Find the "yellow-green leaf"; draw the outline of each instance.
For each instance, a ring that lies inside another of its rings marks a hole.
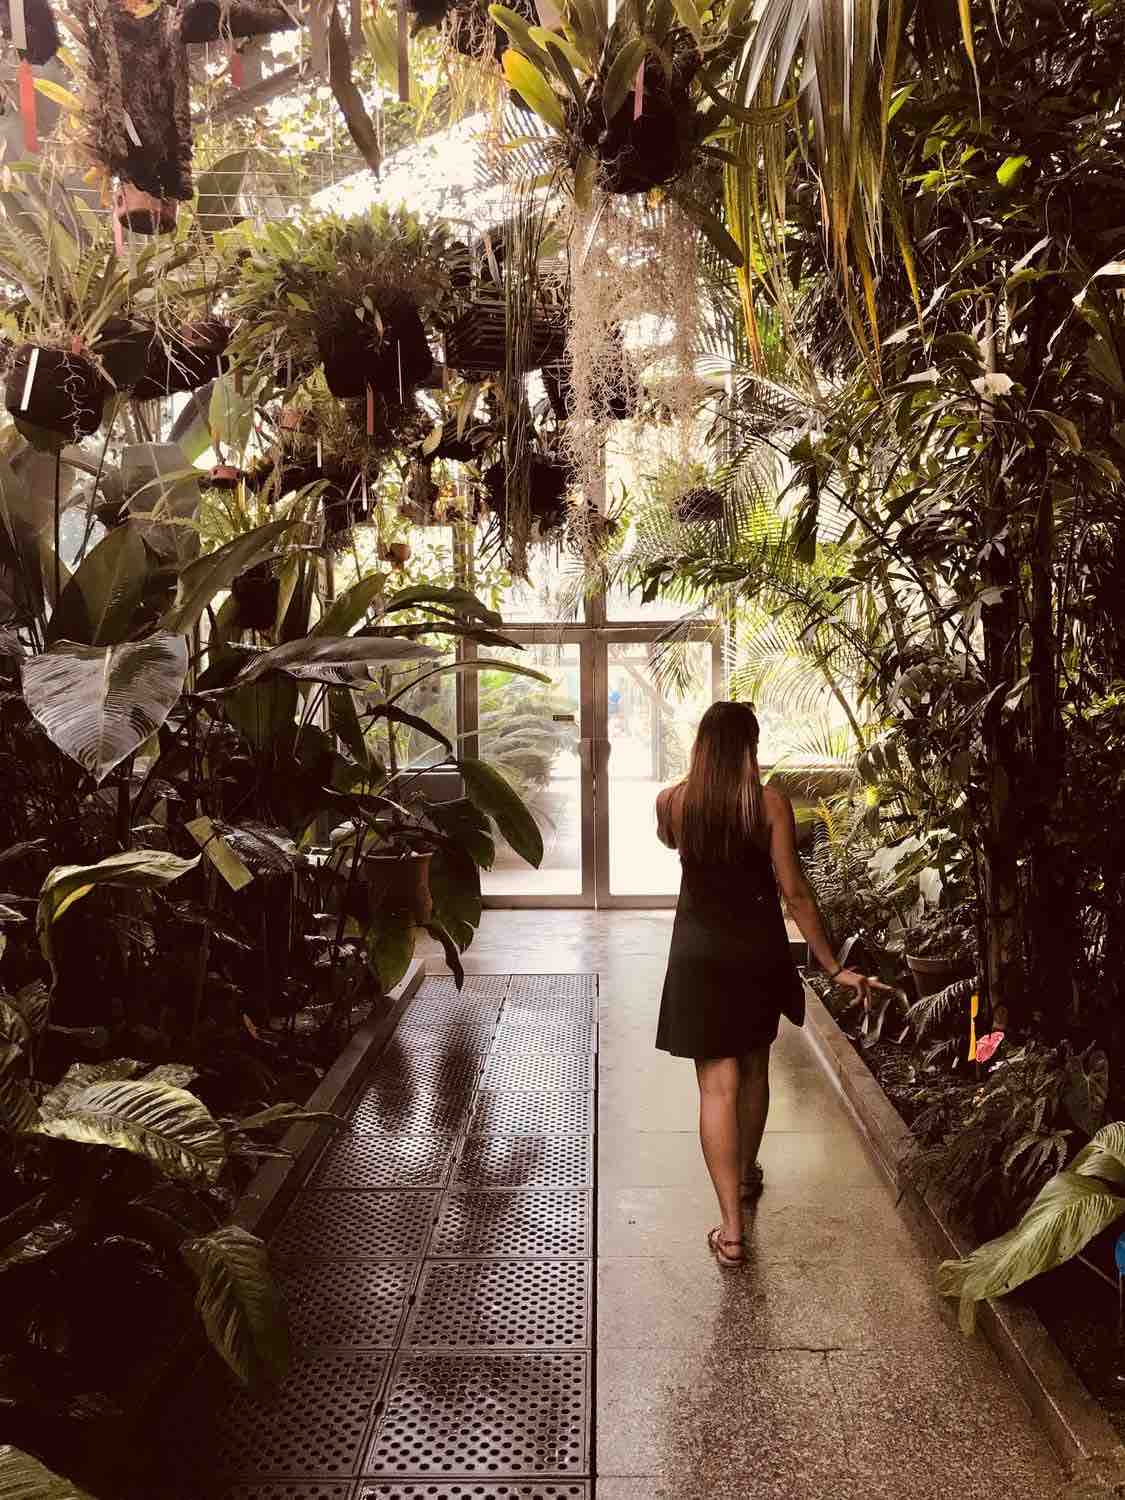
[[[545,79],[541,71],[528,59],[510,47],[503,55],[503,70],[507,82],[520,96],[528,106],[559,134],[565,134],[565,121],[560,101]]]
[[[82,110],[81,102],[74,94],[48,78],[36,77],[34,81],[35,89],[47,98],[72,113],[81,114]]]

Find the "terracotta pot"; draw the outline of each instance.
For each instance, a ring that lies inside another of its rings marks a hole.
[[[178,206],[175,200],[160,198],[141,189],[130,183],[122,182],[118,190],[115,203],[115,217],[120,224],[136,233],[144,235],[155,235],[173,232],[176,226]]]
[[[281,432],[288,434],[315,435],[318,424],[314,414],[304,408],[292,404],[282,407],[279,418],[279,428]]]
[[[939,992],[967,973],[966,965],[962,961],[945,957],[929,958],[906,954],[905,959],[914,979],[921,999]]]
[[[60,434],[72,441],[93,434],[101,424],[105,402],[112,390],[92,361],[80,353],[68,352],[55,348],[24,344],[17,349],[8,370],[5,383],[5,405],[11,416],[40,428]],[[27,381],[33,355],[37,349],[38,355],[32,387],[27,390]]]
[[[424,925],[432,916],[433,904],[429,881],[432,852],[414,852],[401,856],[366,853],[361,861],[360,874],[370,893],[371,905],[377,921],[379,913],[409,915],[417,925]]]
[[[211,488],[228,491],[237,489],[243,476],[241,470],[231,465],[221,464],[212,468],[209,474],[208,483]]]
[[[411,546],[407,543],[401,542],[389,543],[380,550],[382,559],[399,568],[404,567],[411,555]]]

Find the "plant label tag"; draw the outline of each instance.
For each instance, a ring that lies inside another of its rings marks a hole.
[[[366,388],[366,431],[368,436],[373,436],[375,428],[375,394],[373,388],[369,383]]]
[[[231,889],[235,891],[241,890],[253,880],[253,875],[235,851],[215,828],[209,816],[202,816],[185,825],[188,832]]]
[[[38,346],[33,346],[31,352],[27,374],[22,394],[20,408],[21,412],[26,412],[29,407],[37,370],[40,351]]]
[[[11,0],[10,11],[11,40],[14,47],[20,52],[25,52],[28,46],[24,0]]]
[[[323,463],[322,442],[319,436],[316,442],[316,465],[319,470],[323,468]]]
[[[536,9],[540,23],[546,30],[558,30],[562,28],[563,20],[561,12],[552,0],[536,0]]]
[[[640,119],[643,111],[644,88],[645,76],[645,59],[642,58],[637,71],[634,87],[634,106],[633,117],[635,122]]]
[[[123,110],[123,118],[126,131],[132,143],[138,147],[142,147],[143,143],[129,112]]]

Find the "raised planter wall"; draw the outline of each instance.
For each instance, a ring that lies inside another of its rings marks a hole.
[[[1064,1465],[1075,1471],[1093,1468],[1096,1460],[1120,1451],[1121,1443],[1112,1425],[1034,1311],[1024,1303],[1011,1297],[978,1305],[977,1324],[1042,1425]],[[949,1224],[940,1206],[903,1183],[901,1165],[913,1137],[909,1128],[816,993],[806,984],[806,1031],[825,1068],[840,1089],[874,1155],[898,1195],[898,1204],[920,1243],[939,1260],[967,1254],[973,1246]]]

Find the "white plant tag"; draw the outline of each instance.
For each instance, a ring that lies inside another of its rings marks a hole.
[[[37,370],[40,352],[38,346],[33,346],[29,362],[28,371],[22,395],[20,411],[28,411]]]
[[[132,143],[138,147],[142,147],[143,143],[128,111],[123,111],[123,117],[126,131]]]
[[[28,44],[24,0],[10,0],[10,18],[12,43],[17,50],[23,52],[27,50]]]

